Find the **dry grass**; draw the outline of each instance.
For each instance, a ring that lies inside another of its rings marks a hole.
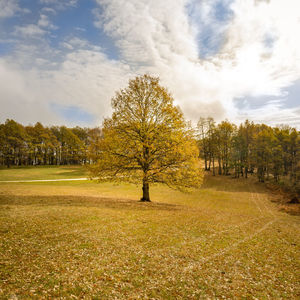
[[[272,202],[272,196],[261,186],[250,180],[207,177],[202,189],[191,194],[184,194],[159,186],[151,188],[153,203],[139,203],[140,188],[130,185],[97,184],[93,182],[66,182],[14,184],[0,184],[0,297],[41,298],[135,299],[213,299],[217,298],[256,299],[296,299],[300,298],[299,279],[299,265],[300,221],[299,216],[292,216],[279,211],[277,204]]]

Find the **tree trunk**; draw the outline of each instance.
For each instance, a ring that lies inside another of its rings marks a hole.
[[[7,168],[10,168],[10,161],[8,157],[6,159],[6,164]]]
[[[218,174],[221,175],[222,175],[221,161],[219,157],[218,159]]]
[[[149,187],[149,183],[145,181],[143,181],[143,188],[142,186],[143,193],[143,197],[139,200],[142,202],[150,202]]]

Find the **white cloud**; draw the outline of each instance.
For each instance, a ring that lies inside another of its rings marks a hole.
[[[89,48],[91,46],[88,42],[87,40],[81,39],[77,37],[73,37],[69,39],[67,39],[64,43],[63,41],[63,46],[68,49],[70,50],[77,49]]]
[[[44,13],[49,13],[56,14],[56,11],[52,8],[48,7],[44,7],[40,10]]]
[[[42,87],[37,79],[38,75],[33,71],[23,71],[11,63],[8,63],[2,59],[0,59],[0,79],[1,103],[0,118],[2,122],[9,118],[15,119],[16,121],[24,123],[24,124],[33,123],[37,121],[41,121],[49,124],[56,123],[63,123],[63,120],[59,119],[57,116],[50,112],[47,106],[47,102],[42,98],[43,92]]]
[[[50,21],[48,16],[43,14],[42,15],[41,13],[40,18],[38,21],[37,26],[38,26],[41,28],[53,29],[52,30],[59,28],[58,27],[53,25]]]
[[[17,12],[21,9],[20,8],[17,0],[0,0],[0,18],[6,18],[11,17]]]
[[[46,33],[46,31],[38,26],[39,25],[33,24],[29,24],[25,26],[16,26],[15,30],[15,34],[18,35],[19,35],[25,38],[31,36],[29,37],[40,36]]]
[[[293,127],[300,127],[300,108],[285,108],[282,100],[273,100],[275,101],[270,101],[260,108],[252,109],[248,107],[239,112],[237,119],[242,122],[243,120],[248,119],[257,123],[265,123],[274,126],[284,124],[288,124]]]
[[[55,8],[60,10],[62,9],[66,9],[68,7],[75,7],[77,4],[78,0],[40,0],[40,3],[43,4],[55,7]]]
[[[245,117],[266,122],[281,123],[285,120],[291,124],[296,124],[299,116],[299,109],[285,108],[283,100],[279,102],[270,102],[258,109],[238,109],[233,100],[239,98],[274,95],[280,99],[284,89],[300,78],[300,35],[294,34],[300,31],[300,22],[299,18],[300,2],[296,0],[248,1],[240,0],[224,0],[225,5],[229,5],[233,15],[228,23],[215,18],[214,8],[219,0],[208,1],[186,0],[151,0],[96,0],[102,7],[101,13],[95,11],[95,25],[104,30],[114,41],[120,52],[120,60],[111,60],[103,53],[102,49],[74,36],[65,40],[62,44],[66,49],[62,52],[50,48],[46,45],[41,52],[41,46],[22,48],[6,61],[0,72],[3,78],[7,72],[11,79],[16,75],[16,89],[21,91],[18,95],[19,102],[29,103],[30,99],[36,99],[36,107],[46,107],[51,102],[58,102],[63,105],[76,105],[98,115],[100,119],[110,113],[110,99],[116,90],[126,86],[128,78],[145,72],[160,76],[163,85],[167,86],[187,116],[195,121],[201,116],[212,116],[219,120],[225,118],[238,121]],[[225,39],[218,53],[206,59],[199,58],[199,51],[205,51],[203,44],[199,45],[198,37],[207,34],[204,28],[212,28],[212,32]],[[20,34],[42,36],[50,25],[48,18],[42,14],[39,23],[16,29]],[[5,89],[7,98],[15,94],[14,87],[5,86],[0,82],[0,90]],[[35,60],[30,60],[31,65],[30,72],[24,69],[24,61],[33,56],[37,56]],[[39,0],[44,4],[56,6],[60,2],[56,0]],[[52,59],[52,55],[60,56],[60,62]],[[53,115],[53,123],[58,120]],[[68,2],[75,6],[76,1]],[[30,79],[30,85],[24,82]],[[192,15],[187,14],[192,8]],[[60,4],[65,6],[67,1]],[[52,62],[54,67],[49,67]]]
[[[48,16],[42,14],[41,16],[40,14],[40,18],[37,25],[40,27],[48,27],[50,23],[48,17]]]
[[[59,27],[53,25],[50,21],[48,16],[44,14],[40,14],[40,16],[36,24],[29,24],[21,26],[16,26],[15,29],[14,34],[23,37],[21,38],[26,38],[30,37],[34,38],[38,38],[42,36],[51,30],[55,30]]]
[[[250,1],[236,0],[230,5],[234,15],[232,20],[219,30],[226,33],[226,41],[220,53],[208,60],[199,59],[198,55],[197,34],[201,33],[201,27],[197,33],[196,22],[190,24],[186,11],[187,5],[194,5],[194,9],[193,21],[199,19],[199,24],[211,24],[216,21],[213,17],[211,11],[217,1],[204,1],[200,3],[196,1],[158,1],[134,0],[130,1],[120,0],[98,0],[97,2],[104,7],[104,14],[98,18],[97,26],[101,26],[109,34],[114,38],[119,48],[123,59],[139,73],[147,71],[160,75],[164,84],[170,87],[188,117],[196,118],[191,107],[198,108],[199,114],[211,111],[210,107],[216,106],[216,111],[213,115],[219,118],[224,117],[235,118],[237,113],[233,103],[234,98],[250,95],[279,95],[282,89],[300,77],[300,36],[295,34],[300,28],[299,12],[300,8],[300,2],[296,0],[286,0],[283,5],[282,0],[264,1]],[[271,49],[266,47],[264,41],[268,34],[274,36],[274,44]]]
[[[0,89],[2,94],[0,118],[3,122],[6,118],[13,118],[18,121],[26,124],[41,121],[47,124],[61,124],[74,125],[66,121],[61,119],[53,112],[51,112],[49,104],[54,103],[64,106],[76,106],[96,116],[96,124],[91,125],[100,125],[104,116],[109,116],[111,112],[110,104],[110,100],[116,90],[116,86],[121,87],[125,85],[132,74],[130,74],[127,66],[121,63],[109,61],[104,54],[97,51],[79,49],[67,55],[63,63],[59,67],[49,71],[39,68],[40,64],[44,65],[47,61],[39,58],[35,60],[35,67],[29,71],[21,68],[19,63],[9,62],[0,59]]]

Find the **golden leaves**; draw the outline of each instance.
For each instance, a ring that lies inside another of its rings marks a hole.
[[[193,138],[194,134],[184,119],[182,113],[179,108],[173,105],[173,98],[165,88],[159,85],[159,78],[144,75],[129,81],[128,87],[118,92],[112,100],[113,114],[111,118],[104,121],[103,126],[103,138],[100,143],[101,150],[98,157],[97,165],[92,168],[93,174],[103,180],[118,180],[136,182],[144,181],[150,183],[160,182],[175,188],[200,187],[203,177],[198,158],[198,149]]]

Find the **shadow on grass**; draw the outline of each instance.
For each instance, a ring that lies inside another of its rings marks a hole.
[[[83,169],[76,169],[72,170],[64,168],[64,169],[68,170],[64,172],[59,172],[58,175],[60,175],[64,177],[68,177],[81,176],[88,176],[88,174],[87,170]]]
[[[87,207],[110,208],[116,209],[135,210],[164,210],[173,211],[182,210],[184,206],[172,204],[152,202],[140,202],[136,200],[115,198],[96,197],[80,196],[32,196],[0,195],[0,206],[11,205],[16,205],[25,206],[29,205],[36,206],[54,206]]]
[[[266,193],[266,188],[263,184],[259,183],[254,175],[250,175],[247,179],[245,178],[234,178],[230,175],[226,176],[220,175],[213,176],[211,173],[206,173],[204,179],[203,184],[201,188],[204,189],[213,189],[217,191],[228,192],[244,192],[249,193],[253,192],[258,193]]]

